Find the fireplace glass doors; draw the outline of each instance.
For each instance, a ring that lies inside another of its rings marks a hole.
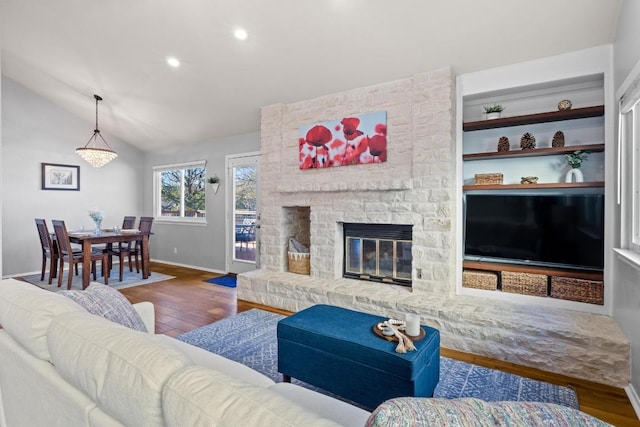
[[[345,223],[343,227],[345,244],[344,277],[401,285],[411,286],[412,258],[411,252],[412,236],[412,226],[408,225],[376,224],[355,224]]]

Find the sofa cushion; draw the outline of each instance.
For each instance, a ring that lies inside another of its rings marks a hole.
[[[53,364],[64,379],[82,391],[95,401],[102,410],[125,425],[141,427],[162,425],[161,390],[167,380],[176,372],[192,363],[188,356],[163,342],[152,335],[131,329],[85,312],[86,313],[69,313],[56,317],[51,323],[48,335],[48,342]]]
[[[156,337],[184,353],[192,360],[195,365],[220,371],[253,385],[259,386],[267,388],[275,384],[274,381],[265,375],[247,366],[217,354],[192,345],[169,336],[160,334]]]
[[[165,423],[168,427],[178,427],[189,426],[194,427],[225,426],[288,427],[299,426],[314,427],[339,425],[299,406],[287,399],[265,388],[250,384],[216,370],[195,366],[184,369],[172,377],[165,386],[163,392],[163,407]]]
[[[31,354],[42,360],[51,361],[51,357],[48,349],[46,337],[48,328],[52,319],[61,314],[71,312],[85,312],[83,308],[73,301],[55,293],[37,287],[29,283],[12,279],[0,280],[0,323],[9,335]]]
[[[97,315],[135,330],[146,332],[148,331],[142,319],[132,305],[122,293],[106,285],[93,282],[84,290],[66,290],[58,293],[71,299],[86,309],[89,313]]]
[[[374,410],[366,423],[366,427],[398,427],[412,425],[421,425],[437,427],[482,427],[494,425],[490,410],[482,407],[484,402],[479,400],[470,405],[467,399],[452,400],[437,398],[407,398],[396,398],[385,401]]]
[[[300,385],[288,382],[279,382],[269,387],[269,389],[297,404],[339,424],[343,426],[355,426],[360,427],[364,426],[371,413],[355,405],[304,387]]]

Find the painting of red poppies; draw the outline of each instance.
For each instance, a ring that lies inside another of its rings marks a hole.
[[[304,126],[299,129],[299,169],[325,168],[350,165],[366,164],[386,162],[387,156],[387,134],[386,111],[344,117],[340,119]]]

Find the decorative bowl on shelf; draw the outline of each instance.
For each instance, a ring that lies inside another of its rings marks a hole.
[[[558,109],[559,111],[568,110],[572,108],[572,103],[570,100],[566,99],[559,101],[558,105]]]

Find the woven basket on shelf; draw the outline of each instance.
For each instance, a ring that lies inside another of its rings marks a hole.
[[[309,275],[310,273],[310,253],[300,253],[288,252],[288,268],[289,272],[300,274]]]
[[[539,274],[514,272],[503,271],[501,274],[502,291],[527,295],[540,296],[548,296],[548,276]]]
[[[463,272],[463,287],[480,289],[487,290],[496,290],[498,281],[497,274],[493,272],[483,271],[479,270],[465,269]]]
[[[604,285],[602,281],[598,281],[572,278],[556,276],[551,276],[551,297],[555,298],[575,301],[593,304],[603,305],[604,301]]]
[[[499,173],[488,173],[484,174],[475,174],[475,185],[482,185],[503,184],[503,174]]]

